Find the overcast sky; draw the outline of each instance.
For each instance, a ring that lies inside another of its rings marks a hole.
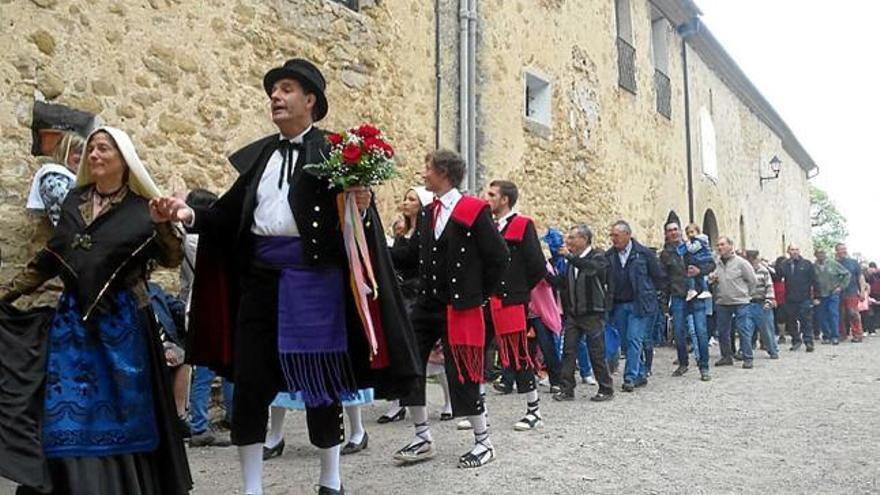
[[[871,259],[880,261],[880,164],[876,151],[880,138],[880,27],[876,24],[880,16],[880,0],[837,0],[833,2],[814,0],[696,0],[703,13],[703,21],[782,117],[820,168],[822,173],[812,181],[828,193],[849,222],[851,252],[860,252]]]

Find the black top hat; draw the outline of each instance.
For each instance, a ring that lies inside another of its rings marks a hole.
[[[300,82],[306,90],[315,94],[317,100],[316,103],[314,120],[319,121],[325,117],[328,111],[328,103],[324,93],[326,85],[325,79],[318,68],[310,62],[304,59],[295,58],[287,61],[283,66],[274,68],[268,71],[264,77],[263,81],[263,85],[267,95],[271,96],[272,90],[275,83],[280,80],[286,78],[293,78]]]

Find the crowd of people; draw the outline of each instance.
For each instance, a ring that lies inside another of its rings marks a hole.
[[[812,352],[817,344],[859,343],[880,325],[880,270],[849,257],[845,243],[837,244],[833,258],[817,248],[814,263],[804,258],[796,244],[773,263],[724,235],[710,241],[697,225],[665,224],[665,245],[654,249],[638,241],[629,222],[619,219],[608,228],[609,249],[601,249],[596,227],[581,223],[540,236],[534,221],[518,211],[519,189],[511,180],[491,180],[479,198],[459,191],[467,167],[458,153],[440,149],[424,156],[423,183],[406,191],[388,237],[368,187],[340,189],[302,167],[326,151],[325,133],[315,125],[328,113],[324,75],[309,61],[294,59],[267,72],[263,81],[277,133],[251,143],[229,157],[241,175],[221,197],[203,189],[167,196],[155,185],[126,132],[101,126],[84,138],[69,132],[35,175],[26,207],[43,213],[54,229],[48,242],[17,276],[0,287],[0,340],[4,353],[41,356],[12,364],[19,376],[0,420],[0,474],[20,483],[19,493],[182,494],[193,489],[183,439],[192,447],[237,446],[245,494],[261,494],[263,462],[283,455],[285,411],[304,410],[310,439],[320,458],[319,494],[344,493],[339,458],[369,449],[361,408],[377,399],[390,401],[379,424],[411,420],[413,436],[390,456],[401,465],[424,462],[436,454],[426,401],[428,377],[443,388],[440,421],[459,419],[458,430],[472,430],[473,446],[458,458],[459,468],[476,469],[497,459],[490,431],[487,390],[521,396],[523,414],[511,427],[522,432],[541,429],[553,413],[540,405],[542,387],[555,402],[574,402],[578,385],[588,387],[591,402],[605,402],[647,386],[654,371],[654,347],[675,346],[678,355],[671,375],[683,378],[695,360],[701,381],[711,380],[710,347],[718,345],[721,357],[712,365],[754,368],[758,349],[779,360],[779,345],[791,340],[790,350]],[[356,274],[340,228],[337,194],[352,194],[360,211],[376,293],[364,304],[351,287]],[[65,285],[55,310],[20,311],[9,304],[58,275]],[[180,293],[174,297],[149,279],[155,265],[180,269]],[[211,398],[215,386],[223,390],[223,417],[212,421]]]

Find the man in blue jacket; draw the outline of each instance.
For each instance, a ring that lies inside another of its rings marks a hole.
[[[610,235],[612,246],[606,253],[609,265],[609,284],[612,297],[611,324],[620,332],[625,351],[626,360],[622,390],[628,392],[647,384],[647,368],[642,361],[644,344],[653,317],[658,311],[657,290],[665,276],[655,253],[632,238],[632,229],[627,222],[620,220],[612,225]]]

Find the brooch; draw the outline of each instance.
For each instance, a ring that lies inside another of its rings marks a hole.
[[[84,250],[90,250],[93,245],[93,240],[89,234],[75,234],[71,247],[74,249],[81,248]]]

